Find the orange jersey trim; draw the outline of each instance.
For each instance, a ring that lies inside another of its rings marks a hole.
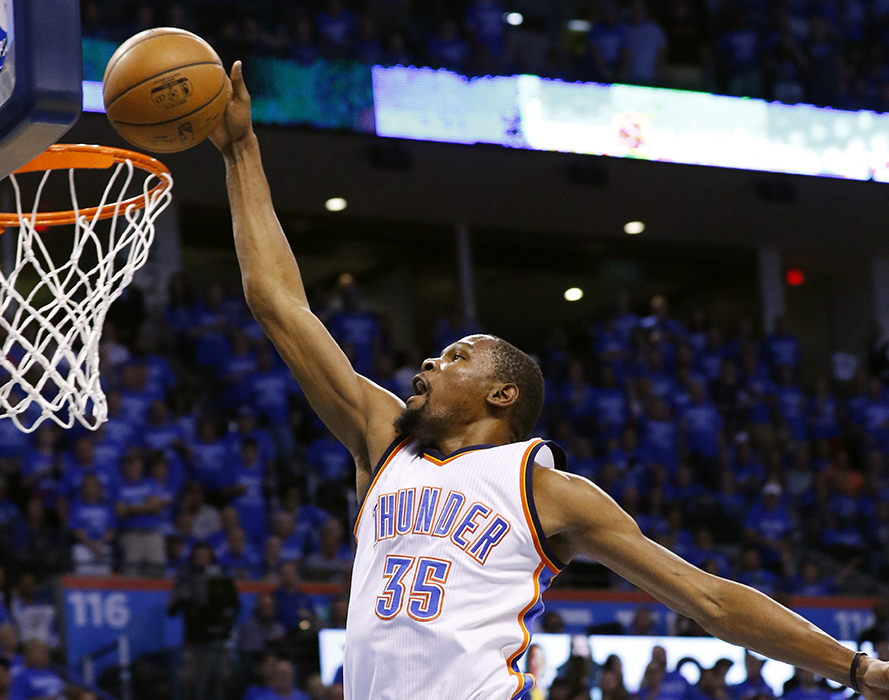
[[[525,624],[524,619],[525,615],[529,612],[540,599],[540,575],[546,564],[542,562],[535,571],[533,576],[534,584],[534,594],[531,601],[518,613],[518,621],[523,633],[523,640],[520,646],[507,660],[507,668],[510,674],[516,677],[518,682],[518,686],[510,698],[514,698],[523,690],[525,683],[525,674],[519,671],[512,670],[512,664],[525,653],[530,643],[531,638],[531,634]]]

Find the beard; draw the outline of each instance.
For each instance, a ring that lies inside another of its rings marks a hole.
[[[435,447],[441,438],[445,435],[450,422],[446,416],[428,411],[428,398],[426,403],[417,408],[405,407],[402,412],[395,420],[393,425],[398,435],[412,436],[422,447]]]

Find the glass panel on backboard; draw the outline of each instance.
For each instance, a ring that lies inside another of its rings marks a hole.
[[[0,180],[57,141],[78,120],[82,103],[82,52],[79,5],[78,0],[0,0]]]

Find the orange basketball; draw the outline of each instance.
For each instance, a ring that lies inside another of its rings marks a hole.
[[[152,152],[174,152],[184,150],[198,144],[210,134],[220,120],[231,95],[223,65],[218,55],[208,43],[191,32],[174,28],[158,28],[143,31],[127,40],[115,51],[106,68],[103,83],[104,102],[108,118],[121,136],[135,146]]]

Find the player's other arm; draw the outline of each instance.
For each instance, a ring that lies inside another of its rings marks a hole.
[[[313,408],[334,434],[352,453],[360,470],[366,473],[395,437],[392,422],[404,406],[400,400],[355,372],[345,355],[310,308],[297,263],[275,213],[257,142],[251,123],[250,97],[243,80],[241,65],[238,61],[231,72],[233,95],[221,124],[210,138],[224,155],[236,248],[247,302],[252,312],[296,377]]]
[[[580,554],[593,558],[678,612],[694,620],[716,637],[848,685],[850,667],[854,653],[808,621],[754,589],[704,572],[644,536],[635,522],[603,491],[584,478],[535,466],[533,484],[535,501],[544,531],[555,552],[567,561]],[[862,692],[869,700],[889,699],[889,664],[863,658],[858,675]]]

